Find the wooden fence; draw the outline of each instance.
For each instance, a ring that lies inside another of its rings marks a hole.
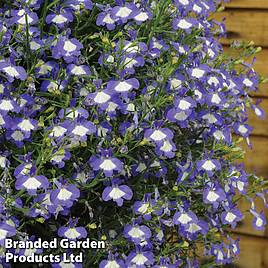
[[[215,16],[218,19],[226,18],[227,37],[221,41],[225,46],[226,53],[230,52],[228,46],[232,41],[237,40],[253,41],[257,46],[261,46],[263,49],[257,56],[257,60],[255,66],[255,70],[263,76],[268,77],[268,0],[232,0],[224,6],[226,6],[225,11]],[[254,172],[258,175],[268,179],[268,84],[262,84],[260,88],[259,92],[254,95],[254,98],[261,98],[262,102],[261,107],[266,111],[267,115],[264,120],[260,120],[253,114],[250,115],[250,122],[254,129],[251,139],[253,146],[252,150],[246,148],[246,152],[245,164],[248,171]],[[252,217],[247,216],[242,224],[237,228],[236,232],[240,234],[241,240],[241,254],[240,258],[237,262],[237,266],[243,268],[268,268],[268,228],[264,231],[257,231],[252,228]],[[249,209],[247,203],[241,203],[241,210],[245,211]],[[258,204],[259,210],[264,209],[263,202],[260,200]],[[266,214],[268,219],[268,212]]]

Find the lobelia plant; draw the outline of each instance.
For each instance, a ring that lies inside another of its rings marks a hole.
[[[261,178],[247,173],[237,161],[242,158],[243,152],[239,145],[242,137],[248,142],[252,128],[247,123],[248,110],[253,109],[258,117],[264,117],[264,112],[250,96],[263,80],[244,59],[260,51],[249,43],[236,43],[232,46],[240,52],[237,57],[225,56],[219,40],[225,33],[224,25],[212,19],[211,14],[220,9],[220,0],[138,0],[134,1],[114,0],[99,1],[83,0],[9,0],[0,2],[0,170],[1,178],[0,207],[1,212],[0,237],[2,267],[12,267],[6,260],[5,238],[24,241],[41,239],[49,241],[56,237],[75,241],[79,239],[105,240],[107,248],[95,250],[71,249],[16,250],[17,255],[84,252],[84,263],[51,263],[51,267],[98,267],[102,268],[141,267],[213,267],[231,262],[239,253],[239,241],[232,238],[232,230],[244,217],[238,206],[238,200],[243,199],[250,201],[250,212],[254,217],[253,226],[262,231],[266,223],[264,213],[256,210],[255,199],[262,198],[266,206],[267,183]]]

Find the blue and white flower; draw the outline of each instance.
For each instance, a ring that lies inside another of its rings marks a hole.
[[[112,177],[115,172],[120,173],[123,169],[124,165],[122,161],[121,161],[117,158],[113,157],[112,154],[111,150],[102,150],[100,156],[92,156],[89,161],[92,168],[96,171],[103,171],[104,175],[108,177]]]
[[[87,236],[87,232],[85,228],[83,227],[77,227],[71,226],[65,227],[63,226],[58,229],[58,234],[60,237],[64,237],[69,239],[70,240],[75,240],[88,237]]]
[[[124,236],[128,239],[136,244],[139,244],[144,241],[149,240],[152,234],[150,228],[144,225],[133,224],[134,225],[126,225],[124,229]]]
[[[102,198],[105,202],[106,201],[112,200],[117,203],[118,206],[122,206],[123,204],[123,200],[131,200],[133,195],[131,188],[126,185],[112,185],[114,186],[109,186],[105,188],[102,194]]]
[[[15,186],[17,190],[25,189],[28,193],[30,195],[36,195],[37,190],[40,189],[47,189],[49,185],[48,179],[44,176],[42,175],[30,175],[27,177],[21,177],[17,178],[16,183],[15,181]]]

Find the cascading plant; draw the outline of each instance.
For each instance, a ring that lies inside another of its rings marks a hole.
[[[5,259],[5,238],[34,241],[38,239],[49,241],[55,238],[65,238],[71,241],[89,238],[93,241],[103,240],[106,244],[105,249],[90,250],[76,249],[69,250],[63,249],[15,250],[16,255],[73,254],[83,251],[84,263],[49,263],[53,267],[98,267],[102,268],[141,267],[213,267],[231,262],[239,252],[239,240],[233,238],[232,230],[243,218],[243,211],[239,211],[238,202],[242,198],[250,202],[250,212],[254,217],[253,226],[262,231],[266,223],[264,213],[256,210],[255,198],[265,199],[267,185],[263,179],[247,173],[237,161],[243,157],[239,135],[250,144],[249,137],[252,130],[247,121],[249,111],[253,110],[259,118],[265,114],[251,96],[263,80],[243,58],[253,55],[260,50],[246,43],[237,43],[233,46],[242,52],[237,57],[225,55],[219,40],[225,33],[224,25],[211,17],[220,8],[220,0],[137,0],[133,1],[115,0],[9,0],[0,2],[0,208],[1,214],[0,225],[1,267],[12,267]]]

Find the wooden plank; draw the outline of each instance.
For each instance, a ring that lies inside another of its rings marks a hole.
[[[250,124],[253,128],[253,134],[256,135],[268,136],[268,99],[263,99],[261,104],[259,105],[266,113],[266,117],[263,119],[258,118],[253,110],[250,111],[249,116],[249,126]],[[267,156],[267,163],[268,161],[268,154]]]
[[[237,261],[236,262],[236,267],[241,268],[267,268],[268,266],[268,240],[264,238],[260,238],[248,236],[239,236],[241,240],[240,241],[240,251],[241,249],[240,255]]]
[[[221,20],[226,17],[227,36],[229,37],[222,39],[223,44],[229,44],[235,40],[254,41],[255,44],[261,46],[268,47],[268,15],[267,11],[261,10],[255,10],[236,9],[232,10],[227,10],[223,12],[218,13],[214,15],[214,19]]]
[[[232,0],[228,3],[224,3],[224,6],[232,8],[251,8],[268,9],[268,1],[266,0]]]
[[[253,173],[253,172],[259,176],[261,176],[268,179],[268,138],[264,137],[252,136],[250,140],[253,146],[253,149],[247,148],[249,147],[245,145],[242,147],[246,150],[245,158],[243,162],[247,171]]]
[[[255,173],[258,175],[268,179],[268,138],[262,137],[252,136],[250,139],[253,145],[253,149],[248,148],[246,144],[242,145],[246,152],[244,161],[242,161],[245,165],[245,169],[250,173]],[[252,225],[253,216],[249,212],[250,205],[248,201],[242,199],[240,202],[239,207],[245,216],[242,223],[236,228],[236,231],[240,233],[258,236],[267,237],[268,239],[268,228],[264,231],[259,231],[254,229]],[[255,204],[258,212],[265,211],[266,216],[268,220],[268,210],[264,206],[263,200],[259,198],[255,199]]]
[[[240,201],[239,206],[240,211],[242,212],[244,216],[245,216],[243,220],[238,226],[235,230],[235,232],[237,232],[243,234],[253,235],[263,237],[267,237],[268,239],[268,234],[267,232],[268,230],[260,231],[253,228],[252,222],[254,218],[250,212],[249,211],[250,207],[250,203],[244,199]],[[268,212],[265,208],[263,201],[259,198],[255,200],[255,202],[256,208],[258,212],[262,211],[266,212],[265,213],[268,220]]]
[[[253,66],[253,67],[258,74],[264,77],[267,77],[268,79],[268,48],[263,48],[263,50],[256,55],[256,60]],[[258,92],[254,93],[254,95],[259,96],[264,96],[268,97],[268,83],[266,83],[260,85]],[[224,52],[228,55],[233,56],[237,56],[239,52],[236,50],[229,48],[229,46],[225,46],[224,48]],[[252,64],[253,57],[248,57],[250,58],[244,60],[246,61],[244,62]],[[268,0],[267,0],[267,2],[268,4]]]

